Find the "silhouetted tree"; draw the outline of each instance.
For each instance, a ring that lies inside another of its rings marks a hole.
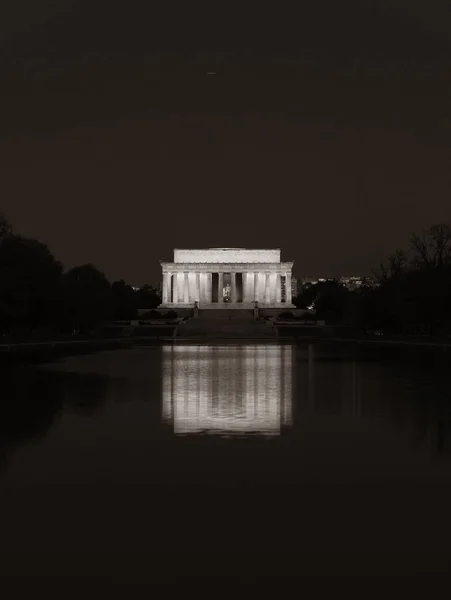
[[[136,319],[138,314],[137,307],[138,309],[138,293],[130,285],[126,284],[124,280],[120,280],[113,283],[111,288],[113,309],[113,318],[119,320],[125,320]]]
[[[111,318],[111,286],[104,274],[91,264],[87,264],[70,269],[61,279],[62,323],[64,328],[76,329],[81,332],[85,332],[99,325],[102,321]]]
[[[314,302],[316,298],[318,291],[317,284],[309,283],[302,285],[300,292],[293,300],[293,302],[297,308],[306,309],[311,306]]]
[[[451,229],[448,224],[443,224],[433,225],[425,232],[424,230],[420,235],[414,233],[410,239],[410,248],[413,252],[413,265],[418,268],[430,268],[428,269],[440,268],[451,264]]]
[[[161,304],[161,298],[159,292],[153,286],[146,284],[142,286],[138,291],[137,308],[142,309],[153,309],[157,307]]]
[[[409,253],[399,250],[389,257],[387,266],[382,265],[378,273],[379,288],[367,296],[364,310],[366,323],[382,328],[391,333],[435,333],[449,329],[451,320],[451,228],[445,224],[433,225],[427,230],[411,236],[409,243]]]
[[[0,212],[0,244],[3,239],[12,234],[13,230],[12,226],[9,222],[4,214],[5,213]]]
[[[342,322],[344,317],[347,297],[349,295],[349,291],[341,284],[336,280],[327,280],[327,281],[316,284],[317,292],[315,302],[315,308],[317,319],[323,319],[330,322]]]
[[[52,322],[56,305],[58,284],[62,271],[62,265],[55,259],[46,245],[36,240],[13,234],[8,231],[0,243],[0,313],[4,328],[8,329],[12,326],[23,326],[34,327]]]

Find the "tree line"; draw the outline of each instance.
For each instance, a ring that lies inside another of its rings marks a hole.
[[[438,335],[451,333],[451,227],[446,224],[431,225],[429,229],[411,235],[406,249],[398,249],[388,257],[386,262],[373,271],[373,278],[364,282],[360,288],[352,291],[334,280],[304,286],[295,301],[299,309],[314,305],[317,319],[323,319],[329,322],[350,325],[366,331],[377,330],[389,334],[423,334]]]
[[[65,270],[63,266],[53,255],[46,245],[34,239],[15,233],[11,224],[4,215],[0,213],[0,334],[9,335],[19,332],[31,332],[41,329],[64,334],[69,333],[88,333],[98,328],[101,323],[110,320],[128,320],[138,317],[138,309],[153,309],[161,303],[158,291],[150,285],[144,285],[137,291],[123,280],[110,283],[104,273],[91,264],[85,264]]]
[[[85,264],[66,270],[44,243],[16,233],[4,215],[0,213],[0,334],[11,334],[42,329],[63,334],[76,332],[87,333],[97,329],[104,322],[110,320],[128,320],[137,318],[139,309],[155,309],[161,301],[158,291],[150,285],[144,285],[137,290],[122,280],[110,283],[104,273],[91,264]],[[411,236],[406,249],[398,249],[373,272],[374,277],[363,282],[359,289],[349,290],[337,280],[329,280],[312,285],[305,284],[294,302],[300,308],[314,306],[316,319],[324,319],[329,323],[347,325],[363,330],[378,330],[390,334],[451,334],[451,226],[439,223]]]

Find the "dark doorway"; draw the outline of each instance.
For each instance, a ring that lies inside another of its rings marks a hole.
[[[243,302],[243,273],[236,273],[236,302],[239,303]]]
[[[218,296],[218,288],[219,278],[218,273],[212,273],[212,301],[213,303],[217,303],[219,301]]]

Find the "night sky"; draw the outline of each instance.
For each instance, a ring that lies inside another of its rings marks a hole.
[[[19,231],[44,241],[67,267],[92,261],[112,279],[124,278],[131,284],[156,283],[160,276],[159,259],[171,260],[173,247],[281,247],[284,260],[295,260],[296,276],[366,274],[398,246],[405,246],[410,233],[436,222],[451,222],[451,6],[448,0],[334,0],[253,2],[114,0],[9,0],[0,4],[0,206]]]

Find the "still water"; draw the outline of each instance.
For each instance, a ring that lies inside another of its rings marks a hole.
[[[298,552],[307,557],[320,556],[325,572],[350,568],[350,561],[338,559],[350,553],[355,557],[371,556],[370,564],[400,572],[446,571],[451,527],[451,403],[447,363],[442,357],[431,355],[390,355],[312,345],[167,346],[106,352],[74,357],[45,366],[22,367],[3,374],[0,408],[0,551],[12,555],[49,552],[248,552],[271,553]]]

